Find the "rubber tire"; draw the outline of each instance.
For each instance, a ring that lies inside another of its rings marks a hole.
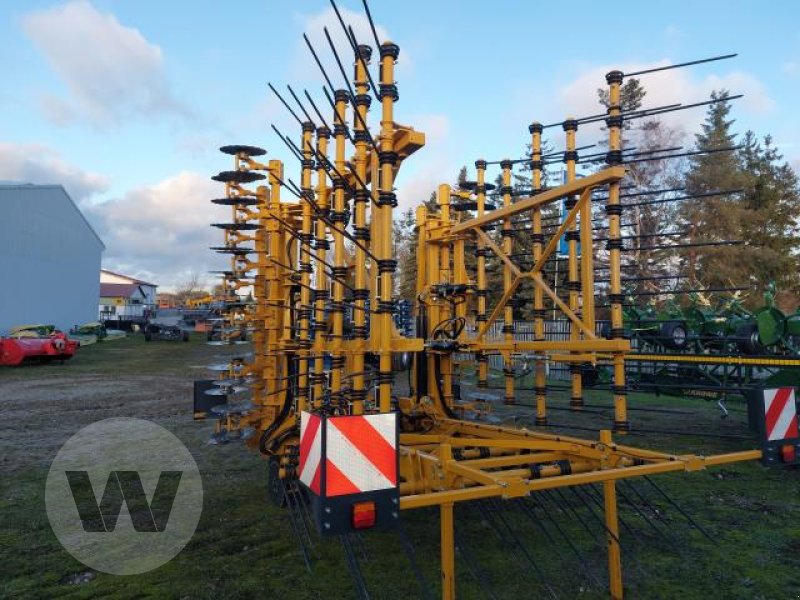
[[[681,350],[686,347],[688,340],[688,332],[685,324],[681,321],[667,321],[661,325],[660,336],[661,343],[667,348],[677,350]]]
[[[145,332],[147,333],[144,333],[144,338],[146,342],[150,342],[152,338],[151,339],[151,335],[149,332]]]
[[[764,353],[765,349],[758,337],[758,326],[756,322],[749,322],[738,327],[735,333],[736,338],[736,346],[743,354],[750,355],[759,355]]]
[[[182,341],[185,342],[189,342],[189,334],[186,332],[185,331],[182,335]]]
[[[280,467],[279,457],[270,457],[268,461],[267,472],[267,494],[270,501],[273,505],[279,508],[284,508],[286,505],[286,497],[284,493],[283,485],[279,477]]]

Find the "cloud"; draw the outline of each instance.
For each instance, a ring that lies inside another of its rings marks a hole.
[[[790,61],[785,63],[781,67],[781,71],[785,74],[791,77],[796,77],[800,75],[800,63],[794,61]]]
[[[692,77],[690,70],[676,69],[644,75],[641,80],[647,94],[643,102],[643,108],[649,108],[677,103],[690,103],[708,100],[712,90],[726,89],[733,94],[744,94],[744,98],[734,104],[734,111],[741,110],[761,114],[771,111],[775,105],[761,82],[752,75],[739,71],[730,72],[722,76],[711,75],[701,79]],[[606,88],[605,73],[618,68],[624,72],[632,72],[666,65],[672,62],[666,59],[655,63],[635,63],[590,67],[560,89],[562,115],[553,115],[556,120],[569,116],[579,117],[603,112],[598,102],[596,89]],[[704,119],[705,112],[702,107],[664,114],[659,117],[668,125],[694,132]],[[597,137],[599,125],[588,129],[593,136]]]
[[[456,162],[456,154],[450,134],[450,123],[445,115],[430,114],[413,117],[409,121],[414,123],[414,128],[426,134],[426,144],[419,152],[424,154],[425,158],[412,155],[400,170],[397,181],[398,209],[401,212],[414,207],[427,200],[432,192],[438,189],[438,185],[445,182],[448,174],[455,180],[460,166]]]
[[[103,260],[106,267],[151,280],[166,287],[174,286],[185,278],[192,271],[202,274],[208,283],[213,283],[213,277],[205,274],[209,270],[224,267],[225,257],[213,253],[208,247],[222,244],[222,231],[211,227],[209,223],[230,220],[229,209],[211,203],[210,199],[224,195],[223,186],[210,180],[207,175],[185,171],[152,185],[133,189],[121,197],[87,208],[87,216],[95,225],[107,248]]]
[[[320,12],[309,15],[297,15],[303,29],[321,61],[328,75],[336,87],[343,87],[343,79],[324,33],[326,26],[348,76],[352,80],[353,51],[332,8],[328,8]],[[318,82],[322,79],[322,75],[304,40],[300,39],[290,63],[290,79],[294,80]],[[358,43],[369,45],[374,49],[371,61],[373,78],[377,78],[377,63],[379,59],[369,22],[365,14],[340,7],[340,12],[345,23],[352,27]],[[411,58],[403,47],[399,57],[396,72],[407,74],[411,67]],[[379,40],[383,42],[391,39],[386,29],[376,22],[376,29]]]
[[[163,70],[163,55],[160,47],[149,42],[138,29],[122,25],[113,14],[100,12],[86,0],[78,0],[26,15],[23,23],[24,31],[44,57],[66,88],[66,97],[60,97],[48,92],[40,95],[39,102],[45,116],[59,126],[78,120],[85,120],[97,127],[104,128],[117,125],[124,119],[132,116],[170,114],[189,115],[189,111],[172,95]]]
[[[82,170],[66,161],[59,152],[47,146],[38,144],[16,144],[0,143],[0,179],[39,184],[61,184],[75,201],[82,205],[86,204],[92,197],[106,191],[111,183],[108,178],[99,174]]]

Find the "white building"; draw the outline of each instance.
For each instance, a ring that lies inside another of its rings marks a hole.
[[[157,306],[157,285],[104,269],[100,270],[100,295],[99,310],[101,319],[133,319],[145,317],[152,313]]]
[[[0,184],[0,316],[0,335],[7,334],[11,327],[28,324],[52,324],[65,332],[75,325],[96,320],[99,291],[98,273],[104,244],[61,185],[37,185],[5,182]]]

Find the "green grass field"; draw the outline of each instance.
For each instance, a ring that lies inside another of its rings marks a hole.
[[[0,406],[7,415],[1,430],[0,491],[0,558],[3,598],[271,598],[299,600],[356,597],[338,540],[315,540],[313,570],[307,571],[284,510],[271,506],[266,498],[266,463],[241,445],[207,446],[211,424],[191,422],[191,381],[205,376],[199,366],[213,361],[218,349],[204,345],[199,334],[190,343],[144,342],[140,336],[86,347],[72,363],[0,370]],[[621,487],[623,563],[627,598],[800,599],[800,471],[770,470],[752,462],[697,473],[660,476],[653,480],[715,540],[710,542],[647,482]],[[49,527],[44,506],[44,483],[49,463],[62,442],[85,424],[115,415],[147,417],[172,430],[191,450],[204,476],[204,512],[194,538],[176,558],[158,569],[139,576],[123,577],[91,572],[63,550]],[[457,554],[457,598],[530,598],[549,597],[574,598],[605,598],[605,543],[587,491],[580,498],[572,493],[537,496],[529,513],[512,502],[495,512],[495,506],[458,506],[456,513],[460,549]],[[742,405],[732,405],[731,417],[722,421],[714,407],[701,401],[639,395],[631,396],[631,406],[643,408],[668,407],[681,413],[630,412],[635,427],[688,432],[701,435],[655,434],[629,436],[625,443],[674,451],[717,453],[753,447],[753,442],[737,438],[747,434]],[[424,598],[397,533],[368,533],[361,536],[360,564],[373,599]],[[405,525],[433,599],[439,596],[438,513],[424,509],[404,514]],[[595,428],[608,424],[608,410],[601,415],[553,411],[552,418],[556,423]],[[588,392],[587,403],[608,403],[608,393]],[[567,399],[556,396],[551,405],[564,408]],[[89,571],[88,582],[74,583]],[[564,429],[572,435],[593,435]],[[717,433],[738,437],[714,438]]]

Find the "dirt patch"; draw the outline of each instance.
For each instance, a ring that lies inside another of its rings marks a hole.
[[[14,470],[27,466],[39,465],[50,460],[66,439],[83,427],[95,421],[113,417],[139,417],[159,421],[189,414],[192,389],[191,380],[169,376],[133,376],[77,375],[53,377],[43,380],[20,380],[0,381],[0,395],[4,417],[0,425],[0,470]]]

